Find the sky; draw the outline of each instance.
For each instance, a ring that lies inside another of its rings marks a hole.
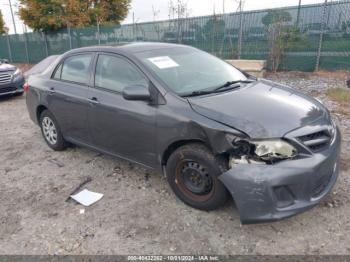
[[[132,23],[134,13],[135,22],[144,22],[156,20],[163,20],[168,19],[169,11],[169,0],[132,0],[131,7],[128,17],[122,23]],[[181,0],[187,2],[190,16],[200,16],[213,14],[214,10],[218,14],[223,13],[223,9],[227,13],[237,11],[239,0]],[[299,0],[245,0],[244,6],[244,10],[254,10],[278,7],[293,6],[298,5]],[[10,9],[9,0],[0,0],[0,8],[3,14],[6,25],[10,30],[10,34],[14,34],[14,27],[12,22]],[[18,0],[10,0],[12,4],[15,14],[15,21],[18,34],[23,32],[23,23],[17,15],[18,5]],[[303,4],[311,4],[324,2],[324,0],[301,0]],[[154,16],[153,8],[157,13],[155,18]]]

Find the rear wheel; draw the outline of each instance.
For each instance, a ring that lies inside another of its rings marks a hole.
[[[223,205],[226,201],[228,197],[228,192],[222,183],[218,180],[218,176],[222,174],[227,168],[227,163],[224,159],[214,156],[203,144],[190,144],[178,148],[170,157],[167,163],[166,169],[167,179],[174,193],[185,203],[192,207],[203,210],[213,210]]]
[[[47,110],[45,110],[41,113],[40,118],[40,125],[42,133],[43,136],[45,140],[49,147],[56,151],[61,151],[67,148],[67,143],[64,139],[60,129],[57,122],[51,112]]]

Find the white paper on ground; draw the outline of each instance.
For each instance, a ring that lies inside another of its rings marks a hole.
[[[74,195],[69,196],[79,203],[85,206],[89,206],[94,203],[100,200],[103,196],[103,194],[99,193],[92,192],[86,189],[84,189],[84,190]]]
[[[170,68],[177,67],[179,66],[174,60],[167,56],[161,56],[163,57],[158,57],[148,58],[148,60],[157,66],[157,67],[161,69],[165,69]]]

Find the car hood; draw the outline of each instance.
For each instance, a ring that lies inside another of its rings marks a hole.
[[[328,115],[327,110],[320,102],[293,89],[267,80],[260,80],[236,90],[204,96],[187,98],[194,111],[206,117],[241,131],[253,138],[271,138],[282,137],[288,132],[303,126],[308,125]]]
[[[0,72],[9,71],[13,71],[17,68],[14,66],[9,64],[3,63],[4,64],[0,64]]]

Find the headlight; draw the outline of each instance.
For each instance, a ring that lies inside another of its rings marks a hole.
[[[238,137],[234,135],[230,134],[226,134],[226,140],[232,144],[231,156],[236,159],[245,158],[256,161],[261,161],[273,163],[274,162],[295,157],[298,153],[297,149],[286,141],[281,139],[254,140],[247,139]]]
[[[262,159],[265,160],[284,159],[291,158],[297,155],[297,151],[295,147],[285,141],[280,139],[279,139],[274,140],[254,141],[249,141],[256,146],[255,149],[255,154]]]
[[[22,73],[21,70],[17,68],[12,77],[14,81],[19,77],[23,74]]]

